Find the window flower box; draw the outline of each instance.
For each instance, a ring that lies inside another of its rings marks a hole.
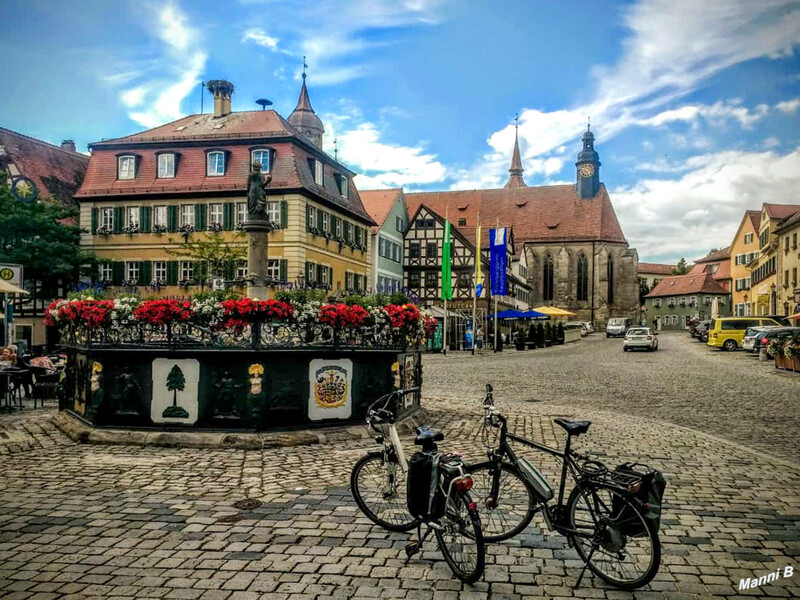
[[[112,228],[110,228],[106,226],[100,226],[96,231],[96,235],[100,235],[101,236],[106,237],[112,234],[113,233],[111,229]]]
[[[137,234],[140,232],[139,227],[137,224],[133,224],[122,229],[122,233],[129,235]]]
[[[185,225],[181,225],[178,229],[178,232],[184,235],[187,235],[195,232],[195,229],[194,225],[190,224],[183,224]]]
[[[214,233],[218,233],[223,231],[223,227],[222,223],[216,222],[209,222],[207,230]]]
[[[155,224],[157,225],[153,225],[151,229],[152,233],[157,234],[162,234],[167,232],[167,228],[165,225]]]

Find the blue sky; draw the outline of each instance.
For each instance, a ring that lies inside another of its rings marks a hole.
[[[255,109],[254,99],[267,96],[285,116],[296,104],[303,55],[308,56],[311,103],[326,125],[326,149],[336,136],[341,159],[358,172],[359,189],[402,185],[408,191],[502,186],[506,180],[513,139],[513,116],[520,113],[520,140],[528,185],[574,182],[574,159],[589,115],[602,162],[601,173],[629,241],[646,261],[672,261],[682,256],[693,259],[730,242],[744,210],[765,202],[800,203],[800,0],[660,0],[612,1],[332,0],[280,0],[120,2],[6,0],[0,22],[0,75],[10,84],[0,99],[0,125],[56,143],[71,137],[82,151],[88,142],[126,134],[200,111],[200,81],[223,77],[235,82],[234,110]]]

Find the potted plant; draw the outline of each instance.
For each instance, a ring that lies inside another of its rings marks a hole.
[[[783,340],[776,338],[769,341],[767,348],[767,352],[774,357],[775,367],[779,369],[784,369]]]

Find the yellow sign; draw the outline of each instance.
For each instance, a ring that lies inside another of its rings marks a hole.
[[[315,373],[314,392],[315,400],[318,406],[325,408],[333,408],[341,406],[346,402],[348,389],[348,375],[345,369],[336,365],[330,365],[320,369]]]
[[[0,279],[2,279],[6,281],[10,281],[14,276],[14,273],[12,269],[8,268],[2,268],[4,269],[0,269]]]

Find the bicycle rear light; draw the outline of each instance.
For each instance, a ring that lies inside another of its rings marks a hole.
[[[470,490],[473,486],[474,482],[471,476],[465,476],[456,480],[455,481],[455,485],[458,490],[462,492],[466,492]]]

